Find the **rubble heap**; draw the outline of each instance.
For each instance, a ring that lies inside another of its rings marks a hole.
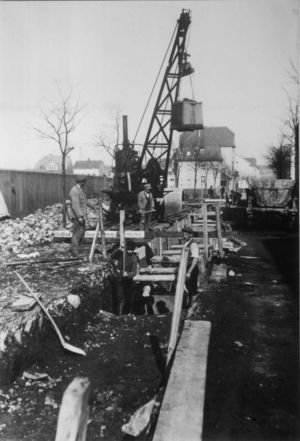
[[[31,247],[42,245],[47,243],[51,243],[54,239],[54,232],[62,228],[62,218],[63,206],[61,203],[57,203],[42,210],[38,209],[33,213],[21,219],[17,218],[13,219],[4,220],[0,222],[0,245],[1,251],[4,255],[12,252],[17,254]],[[88,210],[88,222],[91,227],[93,227],[98,216],[92,210]],[[71,229],[71,223],[68,219],[66,229]]]

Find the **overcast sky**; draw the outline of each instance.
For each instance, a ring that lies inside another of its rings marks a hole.
[[[113,139],[113,119],[117,112],[128,117],[129,139],[133,139],[178,18],[183,7],[191,10],[192,20],[189,32],[188,47],[191,63],[195,69],[192,80],[183,85],[181,98],[192,96],[203,103],[204,126],[227,126],[235,133],[236,153],[245,157],[254,156],[262,163],[267,146],[278,141],[280,131],[287,116],[288,101],[285,88],[293,98],[297,93],[287,75],[291,60],[298,66],[299,13],[297,0],[224,0],[220,1],[108,1],[0,2],[0,130],[1,168],[32,168],[41,157],[49,153],[59,154],[57,146],[50,141],[40,139],[33,127],[42,127],[43,121],[40,117],[40,107],[44,108],[57,97],[55,81],[64,86],[69,79],[75,94],[85,106],[85,116],[72,139],[76,147],[71,159],[103,159],[110,164],[110,158],[101,150],[94,147],[94,139],[103,132]],[[143,143],[151,114],[147,113],[136,141]]]

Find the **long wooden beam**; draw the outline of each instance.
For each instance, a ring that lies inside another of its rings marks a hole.
[[[160,411],[156,429],[154,434],[153,441],[201,441],[202,434],[207,361],[211,324],[209,321],[190,321],[186,321],[179,341],[170,375]]]
[[[68,386],[64,393],[59,413],[55,441],[86,441],[86,434],[88,419],[88,401],[90,385],[88,378],[84,377],[76,377]]]

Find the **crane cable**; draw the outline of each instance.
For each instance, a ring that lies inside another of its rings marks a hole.
[[[192,98],[195,102],[194,90],[194,87],[192,79],[192,74],[189,75],[191,90]],[[189,31],[188,30],[187,41],[186,48],[188,49],[190,42],[190,37],[191,35]]]
[[[137,136],[142,123],[146,112],[153,94],[154,90],[156,85],[163,66],[169,50],[176,31],[178,24],[177,22],[175,26],[175,27],[168,46],[163,59],[156,78],[152,89],[145,108],[143,113],[139,124],[133,140],[133,145],[135,142],[135,140]]]

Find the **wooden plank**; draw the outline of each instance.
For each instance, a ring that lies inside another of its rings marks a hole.
[[[211,327],[211,323],[207,321],[185,321],[183,331],[176,352],[174,361],[160,411],[156,429],[154,434],[153,441],[198,441],[202,439],[202,434],[205,391],[207,360],[209,342]]]
[[[176,276],[173,274],[137,274],[137,275],[133,277],[133,281],[140,282],[173,282],[176,280]]]
[[[183,300],[184,288],[189,250],[189,246],[192,239],[190,239],[185,245],[183,249],[181,254],[176,287],[174,309],[172,319],[170,335],[168,346],[167,359],[167,363],[169,363],[174,351],[176,347],[178,337],[180,320]]]
[[[147,268],[140,268],[140,274],[175,274],[178,272],[178,268],[172,267],[149,267]]]
[[[88,400],[90,385],[88,378],[84,377],[76,377],[68,386],[64,393],[61,406],[59,413],[55,441],[86,441],[86,433],[88,418]]]
[[[145,232],[140,230],[125,230],[125,238],[128,239],[144,239],[145,237]],[[71,239],[72,234],[71,231],[67,230],[59,230],[54,232],[54,238],[57,239]],[[108,239],[112,239],[116,240],[119,239],[119,231],[115,230],[106,230],[105,233],[105,238]],[[95,234],[95,230],[87,230],[85,233],[85,239],[93,239]],[[99,230],[98,238],[102,236]]]
[[[164,255],[162,256],[173,256],[180,255],[182,251],[181,249],[172,249],[170,250],[164,250],[162,254]]]

